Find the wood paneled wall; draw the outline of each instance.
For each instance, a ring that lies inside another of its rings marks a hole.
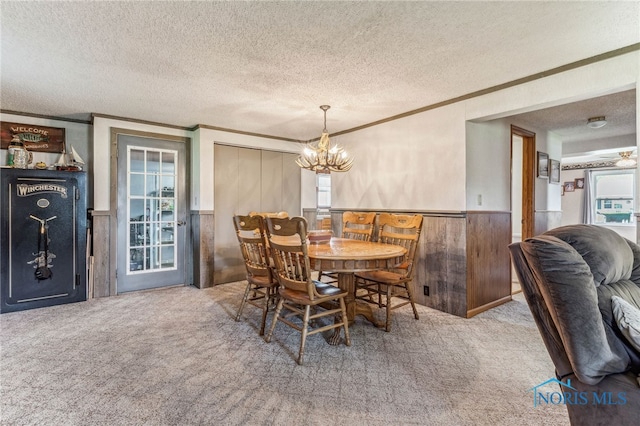
[[[467,318],[502,303],[511,300],[510,256],[508,246],[511,241],[511,214],[507,212],[467,212],[467,249],[466,253],[467,263]]]
[[[510,266],[508,247],[511,241],[511,216],[509,212],[396,212],[406,214],[422,214],[424,218],[421,238],[417,256],[416,274],[411,285],[417,303],[461,317],[470,317],[511,299]],[[193,252],[193,283],[200,288],[213,286],[213,247],[215,223],[213,212],[191,212],[191,245]],[[93,212],[93,227],[94,247],[93,296],[102,297],[116,295],[115,278],[113,274],[110,238],[111,216],[109,212]],[[343,210],[331,210],[334,235],[341,235]],[[315,218],[315,210],[305,209],[303,213],[311,223]],[[429,295],[425,295],[425,285],[429,290]]]
[[[111,216],[109,211],[93,211],[92,220],[93,254],[94,261],[93,266],[93,280],[88,284],[94,288],[88,292],[95,298],[115,295],[115,283],[111,284],[111,274],[112,270],[111,263],[111,245],[110,241],[111,231]]]
[[[112,247],[111,236],[111,226],[112,215],[107,211],[93,211],[92,220],[93,248],[93,280],[87,284],[91,286],[93,298],[113,296],[117,294],[115,278],[115,247]],[[213,249],[214,217],[213,212],[205,211],[191,211],[191,233],[187,246],[187,251],[190,246],[194,256],[186,256],[193,261],[187,269],[187,282],[192,283],[199,288],[211,287],[213,283]]]
[[[302,213],[304,218],[307,220],[308,230],[316,230],[317,228],[317,211],[318,210],[314,209],[305,208]],[[332,217],[332,221],[333,223],[333,219]]]
[[[468,211],[464,212],[430,212],[392,211],[401,214],[422,214],[424,218],[421,238],[417,255],[416,274],[411,284],[417,303],[445,312],[462,317],[470,317],[505,302],[511,300],[510,260],[508,246],[511,242],[511,212]],[[341,221],[343,210],[331,210],[334,235],[341,235]],[[428,287],[428,296],[424,287]]]
[[[467,237],[465,230],[465,216],[461,214],[440,215],[436,214],[425,214],[420,245],[418,268],[412,285],[414,294],[418,303],[449,313],[466,318],[467,310],[467,288],[466,281],[467,269],[465,252]],[[428,286],[429,294],[425,296],[425,286]]]
[[[213,287],[214,244],[213,246],[215,224],[213,211],[191,211],[191,242],[194,262],[193,267],[193,284],[199,288]]]
[[[562,211],[558,211],[544,210],[545,211],[537,210],[534,215],[535,219],[534,230],[534,235],[538,235],[543,233],[551,229],[561,226],[562,222]]]

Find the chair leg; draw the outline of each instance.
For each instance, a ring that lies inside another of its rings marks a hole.
[[[251,283],[248,283],[245,289],[244,295],[242,299],[241,304],[238,310],[236,317],[235,316],[235,321],[239,321],[240,318],[243,310],[246,304],[247,299],[248,299],[251,288]]]
[[[301,331],[301,339],[299,353],[297,361],[298,365],[303,365],[304,348],[308,331],[310,311],[311,306],[306,304],[304,314],[303,323]]]
[[[388,332],[390,331],[391,317],[391,309],[392,287],[391,285],[387,285],[386,300],[386,316],[385,331]]]
[[[271,340],[272,336],[274,330],[281,311],[283,306],[284,300],[285,299],[279,298],[271,325],[268,333],[265,339],[265,340],[268,344]]]
[[[346,310],[346,305],[344,299],[345,298],[340,298],[340,305],[342,313],[342,321],[345,334],[345,343],[347,346],[351,346],[350,336],[349,331],[348,324],[348,320]]]
[[[405,283],[405,288],[407,292],[409,299],[411,305],[413,310],[415,320],[419,320],[419,316],[416,308],[414,300],[413,295],[410,288],[409,283]]]
[[[260,336],[263,336],[265,330],[266,320],[269,308],[269,304],[271,299],[271,290],[270,288],[266,288],[264,289],[265,293],[263,304],[263,310],[262,314],[261,325],[259,333]]]

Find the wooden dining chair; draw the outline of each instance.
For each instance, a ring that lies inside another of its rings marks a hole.
[[[273,320],[265,340],[270,343],[276,325],[279,321],[300,332],[301,336],[297,363],[303,365],[304,348],[307,336],[342,327],[345,333],[345,342],[347,346],[351,345],[345,301],[346,292],[329,284],[312,280],[307,245],[307,222],[303,217],[285,218],[267,218],[267,236],[275,266],[276,276],[280,285],[278,289],[278,301]],[[318,319],[328,317],[332,320],[324,326]]]
[[[404,215],[381,213],[378,219],[378,242],[403,246],[408,250],[402,261],[391,269],[359,272],[355,273],[356,287],[356,299],[363,300],[386,310],[385,331],[390,331],[392,311],[407,304],[411,304],[415,319],[419,319],[410,285],[414,271],[414,263],[423,220],[422,215]],[[393,304],[393,298],[403,299],[400,303]]]
[[[264,218],[269,217],[285,218],[288,217],[288,213],[286,211],[268,212],[261,212],[251,211],[248,216],[254,216],[258,215]]]
[[[332,226],[331,219],[330,217],[325,217],[320,220],[320,230],[327,231],[328,231],[332,230]]]
[[[361,212],[345,211],[342,216],[342,238],[354,239],[364,241],[371,241],[374,228],[374,224],[376,216],[376,212]],[[329,283],[333,283],[337,282],[337,273],[333,272],[319,271],[317,279]]]
[[[246,275],[247,285],[239,308],[235,320],[239,321],[244,308],[247,303],[262,309],[262,317],[260,326],[259,335],[264,335],[265,325],[269,307],[275,303],[278,282],[273,273],[266,237],[264,219],[259,215],[252,216],[234,215],[233,221],[246,269]]]

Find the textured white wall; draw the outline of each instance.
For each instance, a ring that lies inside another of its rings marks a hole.
[[[466,139],[467,174],[466,191],[466,210],[483,210],[510,211],[510,142],[511,132],[508,120],[503,119],[480,123],[468,122],[466,128],[467,132]]]
[[[332,140],[345,146],[356,157],[353,167],[348,173],[336,173],[332,175],[332,201],[335,208],[356,209],[443,210],[463,211],[465,207],[465,126],[463,105],[459,103],[336,137]]]
[[[335,174],[333,199],[335,208],[412,209],[461,211],[467,209],[508,210],[509,190],[508,179],[510,164],[505,160],[509,151],[509,124],[519,124],[507,120],[489,124],[487,128],[480,127],[467,135],[466,120],[490,121],[520,113],[590,98],[635,87],[638,81],[640,53],[633,52],[624,55],[499,91],[334,138],[354,153],[356,160],[352,170],[345,174]],[[560,185],[549,183],[546,179],[536,179],[536,211],[557,211],[561,210]],[[521,126],[536,133],[537,150],[548,153],[551,158],[561,160],[561,139],[557,135],[527,126]],[[496,168],[489,174],[486,166],[477,162],[486,162],[488,158],[497,158]],[[494,151],[482,152],[479,145],[472,145],[477,138]],[[483,193],[483,206],[477,206],[477,193]],[[468,147],[474,152],[465,153]]]
[[[566,192],[561,198],[562,219],[561,224],[564,225],[577,224],[582,223],[584,196],[585,190],[576,188],[574,192]],[[585,178],[585,170],[566,170],[561,172],[561,184],[568,182],[574,182],[576,178]]]

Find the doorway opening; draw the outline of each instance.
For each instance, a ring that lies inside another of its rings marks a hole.
[[[512,125],[511,130],[511,201],[512,223],[512,243],[522,241],[535,235],[535,170],[536,148],[535,133],[526,130]],[[520,292],[521,288],[516,275],[512,268],[512,294]]]

